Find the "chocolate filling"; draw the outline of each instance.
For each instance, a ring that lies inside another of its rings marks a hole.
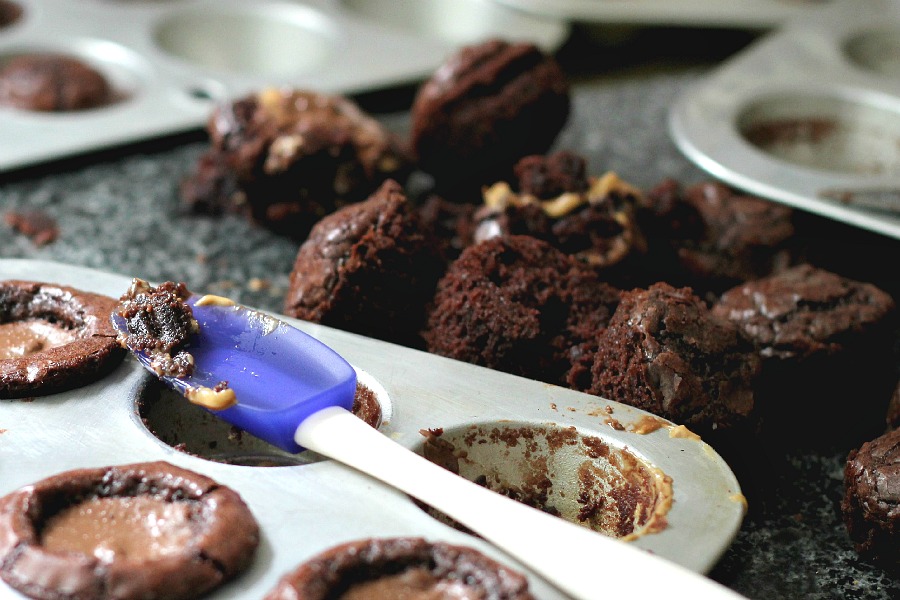
[[[74,388],[93,382],[108,372],[122,360],[124,353],[115,340],[115,331],[110,322],[110,315],[115,305],[115,299],[49,283],[9,280],[0,282],[0,398],[12,398],[47,394]]]
[[[259,542],[258,524],[237,493],[204,476],[161,461],[64,472],[22,488],[0,499],[0,575],[11,587],[31,597],[52,600],[79,598],[166,598],[175,599],[199,597],[247,568]]]
[[[478,599],[483,600],[533,600],[526,577],[485,556],[475,549],[438,542],[430,543],[420,538],[386,538],[354,541],[331,548],[312,558],[282,578],[277,587],[266,596],[264,600],[354,600],[358,598],[405,598],[412,600]]]

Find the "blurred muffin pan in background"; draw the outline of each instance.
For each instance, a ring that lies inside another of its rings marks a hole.
[[[688,88],[670,112],[670,128],[677,145],[691,160],[717,178],[749,192],[829,218],[900,239],[900,78],[900,6],[896,2],[874,0],[867,2],[836,3],[767,36],[722,65],[695,86]]]
[[[0,171],[58,158],[201,127],[209,116],[212,103],[265,87],[281,85],[332,93],[356,93],[426,78],[452,51],[462,45],[490,37],[532,41],[547,51],[555,50],[568,36],[568,26],[555,18],[533,16],[484,0],[265,0],[249,3],[238,0],[82,0],[8,0],[0,10],[0,73],[12,60],[28,55],[55,55],[78,60],[107,78],[113,98],[92,108],[46,112],[0,105],[0,139],[17,141],[0,147]]]

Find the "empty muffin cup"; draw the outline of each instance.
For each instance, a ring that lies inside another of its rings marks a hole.
[[[308,6],[282,3],[262,6],[248,6],[242,9],[210,9],[178,11],[159,23],[155,32],[155,42],[165,52],[186,62],[225,73],[235,73],[274,77],[291,77],[320,68],[334,48],[334,42],[330,39],[332,26],[328,17]]]
[[[137,411],[142,424],[161,442],[182,452],[220,463],[248,466],[270,467],[308,464],[321,459],[309,451],[293,455],[218,418],[212,413],[190,402],[177,392],[164,386],[154,379],[149,379],[139,392],[137,402]],[[385,390],[377,381],[363,371],[357,371],[357,386],[352,413],[375,429],[388,420],[390,413],[390,407]]]
[[[738,119],[737,128],[746,141],[775,158],[804,167],[826,171],[858,175],[883,176],[900,174],[900,112],[862,101],[834,95],[790,95],[782,94],[756,101],[743,110]]]
[[[666,515],[672,503],[672,482],[666,474],[629,450],[608,443],[598,436],[587,435],[570,426],[508,422],[498,422],[465,426],[448,430],[432,429],[422,432],[426,439],[420,451],[427,459],[465,478],[519,501],[569,521],[617,538],[632,539],[645,534],[660,531],[666,527]],[[447,523],[448,518],[428,508],[429,513]]]

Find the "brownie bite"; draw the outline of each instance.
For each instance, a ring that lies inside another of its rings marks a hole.
[[[702,434],[752,426],[754,403],[753,383],[759,369],[759,358],[732,322],[712,314],[703,301],[688,288],[677,288],[660,281],[646,289],[636,289],[624,293],[607,329],[600,334],[592,368],[592,384],[588,392],[643,409],[688,427]]]
[[[260,541],[258,524],[247,506],[236,492],[205,476],[164,462],[154,462],[66,471],[15,491],[0,499],[0,577],[13,588],[31,598],[46,600],[94,599],[143,600],[148,598],[189,599],[200,597],[238,575],[249,566]]]
[[[126,331],[119,333],[119,342],[133,352],[144,352],[150,356],[153,369],[159,376],[187,377],[192,374],[194,365],[192,355],[183,349],[190,337],[198,332],[199,327],[191,308],[185,301],[191,296],[184,283],[166,282],[155,288],[141,279],[134,279],[129,289],[120,299],[115,313],[123,319]]]
[[[96,108],[106,105],[114,100],[113,89],[103,74],[94,67],[79,59],[69,56],[49,53],[20,55],[7,60],[0,70],[0,104],[25,110],[45,112],[75,111]]]
[[[707,292],[718,294],[739,283],[766,276],[788,267],[798,260],[792,209],[757,197],[742,194],[718,182],[702,182],[684,188],[672,179],[662,182],[647,193],[639,210],[639,223],[647,239],[649,251],[644,267],[647,277],[679,286],[690,286],[703,297]]]
[[[525,576],[501,564],[472,548],[440,542],[429,542],[421,538],[378,538],[353,541],[333,547],[313,557],[282,578],[276,588],[265,596],[265,600],[371,600],[409,598],[467,598],[489,600],[533,600]]]
[[[0,281],[0,398],[15,398],[50,394],[86,385],[104,376],[122,361],[124,353],[116,341],[116,333],[109,319],[116,304],[114,298],[48,283],[14,280]]]
[[[425,306],[432,296],[443,266],[433,239],[396,181],[388,180],[366,201],[347,206],[324,218],[314,226],[308,238],[299,248],[291,275],[284,305],[284,314],[412,347],[422,347],[419,333],[425,316]]]
[[[636,209],[642,193],[610,172],[599,178],[586,176],[586,165],[583,158],[570,152],[560,152],[547,156],[528,156],[516,163],[517,184],[513,187],[505,182],[496,183],[484,191],[484,204],[474,215],[474,242],[498,235],[529,235],[543,240],[601,272],[604,279],[620,287],[633,287],[636,259],[645,253],[646,244],[637,224]]]
[[[19,20],[22,15],[22,9],[20,5],[10,0],[0,0],[0,29],[11,25]]]
[[[533,44],[492,39],[462,48],[447,60],[418,91],[411,110],[410,147],[421,169],[433,176],[439,189],[476,190],[482,185],[510,179],[514,165],[521,157],[546,152],[566,122],[570,111],[569,83],[557,62]]]
[[[900,543],[900,430],[895,430],[866,443],[849,453],[844,472],[845,494],[840,508],[850,537],[859,553],[894,570],[900,568],[900,555],[897,550]]]
[[[348,98],[301,90],[269,88],[218,107],[210,117],[207,127],[212,147],[199,161],[194,172],[182,183],[181,194],[186,203],[199,212],[238,212],[274,231],[302,241],[316,221],[340,207],[364,199],[388,178],[402,179],[409,170],[409,163],[395,136]]]
[[[758,386],[758,403],[765,422],[765,428],[785,441],[832,441],[849,436],[858,444],[883,430],[885,410],[896,380],[896,365],[892,350],[896,309],[891,296],[873,285],[849,279],[804,263],[769,277],[746,283],[725,292],[713,308],[714,314],[731,321],[753,342],[764,363]],[[852,419],[847,418],[848,402],[852,402]]]
[[[571,365],[572,351],[604,327],[618,299],[618,290],[601,281],[593,271],[545,242],[529,236],[504,236],[489,239],[466,248],[440,281],[423,335],[429,352],[538,380],[560,384]]]

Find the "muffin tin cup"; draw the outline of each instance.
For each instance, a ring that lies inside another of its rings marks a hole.
[[[807,13],[832,0],[630,0],[626,2],[619,0],[496,0],[502,4],[539,14],[580,21],[602,23],[728,27],[766,28],[776,26],[788,19]]]
[[[897,43],[889,32],[900,33],[900,6],[893,2],[874,1],[863,3],[838,3],[808,16],[759,41],[686,90],[669,112],[669,126],[674,140],[687,157],[714,176],[741,189],[812,213],[900,239],[900,82],[895,74],[900,65]]]
[[[568,26],[556,19],[533,16],[480,0],[434,0],[394,2],[387,0],[265,0],[250,3],[239,0],[82,0],[16,0],[24,10],[16,22],[0,30],[0,65],[13,56],[34,52],[62,54],[83,60],[108,77],[119,97],[117,102],[96,109],[59,113],[43,113],[0,107],[0,138],[17,142],[0,146],[0,171],[62,157],[200,128],[206,121],[214,104],[270,86],[289,86],[329,93],[353,93],[413,82],[428,76],[458,46],[494,35],[529,40],[550,51],[558,47],[568,34]],[[415,4],[418,18],[408,25],[400,17]]]
[[[309,323],[281,317],[331,346],[364,373],[360,380],[374,391],[383,409],[380,431],[407,448],[422,453],[427,440],[439,432],[471,463],[484,470],[511,460],[503,448],[523,432],[540,433],[547,440],[572,439],[579,442],[558,455],[566,459],[553,464],[554,454],[545,443],[531,448],[530,462],[547,456],[548,478],[568,495],[576,485],[579,469],[604,469],[612,486],[621,483],[612,462],[623,472],[640,474],[635,480],[653,490],[671,489],[671,507],[661,509],[632,533],[630,543],[699,572],[708,572],[728,546],[740,526],[746,507],[734,474],[714,450],[686,430],[637,409],[584,394]],[[555,588],[479,538],[450,527],[419,508],[409,497],[352,469],[314,455],[301,457],[302,464],[265,467],[219,462],[177,450],[150,433],[138,405],[157,382],[129,358],[116,371],[92,385],[57,395],[0,402],[0,446],[6,459],[0,463],[0,495],[66,469],[163,460],[204,474],[238,491],[261,525],[262,545],[248,572],[213,594],[212,598],[259,598],[274,587],[280,577],[311,556],[342,542],[371,537],[419,536],[473,547],[528,575],[536,598],[563,598]],[[28,279],[52,282],[117,297],[126,290],[132,278],[50,262],[0,259],[0,279]],[[243,455],[251,464],[288,464],[291,460],[253,460],[273,454],[261,443],[227,451]],[[199,423],[199,418],[183,410],[168,419]],[[505,440],[492,447],[481,440]],[[479,477],[468,469],[463,475]]]

